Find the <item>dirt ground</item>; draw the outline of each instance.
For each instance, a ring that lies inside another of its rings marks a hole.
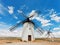
[[[48,41],[40,40],[36,40],[32,42],[23,42],[20,40],[12,40],[0,39],[0,45],[60,45],[60,42],[54,41]]]
[[[17,40],[0,40],[0,45],[60,45],[60,42],[56,42],[52,41],[54,42],[50,41],[43,41],[41,40],[42,41],[37,40],[39,41],[29,42],[24,42]]]

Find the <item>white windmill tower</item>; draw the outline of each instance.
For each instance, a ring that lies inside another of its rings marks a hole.
[[[11,31],[17,27],[21,24],[23,24],[23,28],[22,37],[22,41],[34,41],[35,40],[34,33],[34,27],[38,28],[34,25],[36,24],[31,20],[29,19],[32,18],[37,12],[35,10],[31,12],[29,17],[28,18],[25,14],[24,16],[24,13],[21,13],[26,19],[21,22],[18,23],[10,28],[10,32]],[[37,29],[41,32],[39,33],[42,33],[42,30]],[[33,13],[33,14],[32,15],[32,13]]]
[[[25,23],[24,23],[22,35],[22,41],[31,41],[35,40],[34,33],[34,26],[31,22],[27,22]]]

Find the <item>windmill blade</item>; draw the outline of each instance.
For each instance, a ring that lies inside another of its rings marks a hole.
[[[32,20],[31,22],[35,25],[33,26],[38,29],[36,30],[41,34],[43,34],[43,30],[42,30],[38,27],[36,25]]]
[[[22,15],[26,18],[29,18],[23,13],[19,13]]]
[[[23,12],[19,14],[23,15],[26,19],[32,18],[30,17],[33,17],[33,15],[29,17],[27,16],[26,16]]]
[[[52,34],[51,29],[50,27],[49,30],[48,30],[46,35],[50,35],[51,32]]]
[[[19,13],[26,18],[29,18],[22,12],[24,11],[18,10]]]
[[[39,32],[38,28],[36,31],[40,34],[42,34],[40,30]]]
[[[44,34],[43,33],[42,29],[41,29],[38,27],[34,25],[37,29],[37,30],[40,34]]]
[[[40,28],[42,32],[45,32],[43,28]]]
[[[51,34],[53,37],[54,38],[55,38],[54,34],[51,33]]]
[[[41,13],[40,11],[36,10],[31,10],[33,11],[29,14],[29,18],[34,17]]]
[[[46,38],[49,38],[50,34],[48,35],[47,36]]]
[[[48,32],[44,35],[48,37],[45,38],[49,38],[49,37],[51,33],[47,31]]]
[[[37,28],[40,33],[43,34],[43,33],[42,29],[38,28]]]
[[[28,17],[30,18],[34,16],[33,14],[32,16]]]
[[[18,23],[10,28],[9,27],[10,31],[12,31],[18,27],[18,26],[24,22],[25,21],[22,21]]]
[[[47,32],[46,36],[49,35],[50,37],[50,32],[51,34],[50,30],[48,31]]]
[[[54,36],[51,31],[51,28],[48,29],[50,30],[48,30],[46,35],[48,35],[47,39],[50,35],[52,38],[51,34],[52,35]]]

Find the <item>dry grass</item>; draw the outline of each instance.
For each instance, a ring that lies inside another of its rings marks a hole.
[[[59,45],[60,43],[60,38],[56,38],[52,40],[55,40],[53,42],[51,39],[47,38],[49,39],[44,38],[40,38],[39,40],[38,38],[34,41],[30,43],[35,45],[36,44],[40,45],[40,44],[44,45],[42,44],[49,45]],[[8,38],[3,37],[5,38],[0,38],[0,45],[10,43],[18,43],[22,44],[20,43],[27,44],[27,42],[22,42],[20,38],[11,37],[13,38],[9,37],[10,38],[6,37]]]
[[[36,38],[36,42],[37,40],[44,41],[49,41],[56,42],[60,42],[60,38]]]
[[[20,38],[12,37],[1,37],[0,40],[0,44],[5,43],[10,43],[17,42],[21,42],[21,39]]]

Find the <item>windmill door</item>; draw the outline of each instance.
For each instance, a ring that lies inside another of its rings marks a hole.
[[[31,41],[31,35],[28,35],[28,41]]]

